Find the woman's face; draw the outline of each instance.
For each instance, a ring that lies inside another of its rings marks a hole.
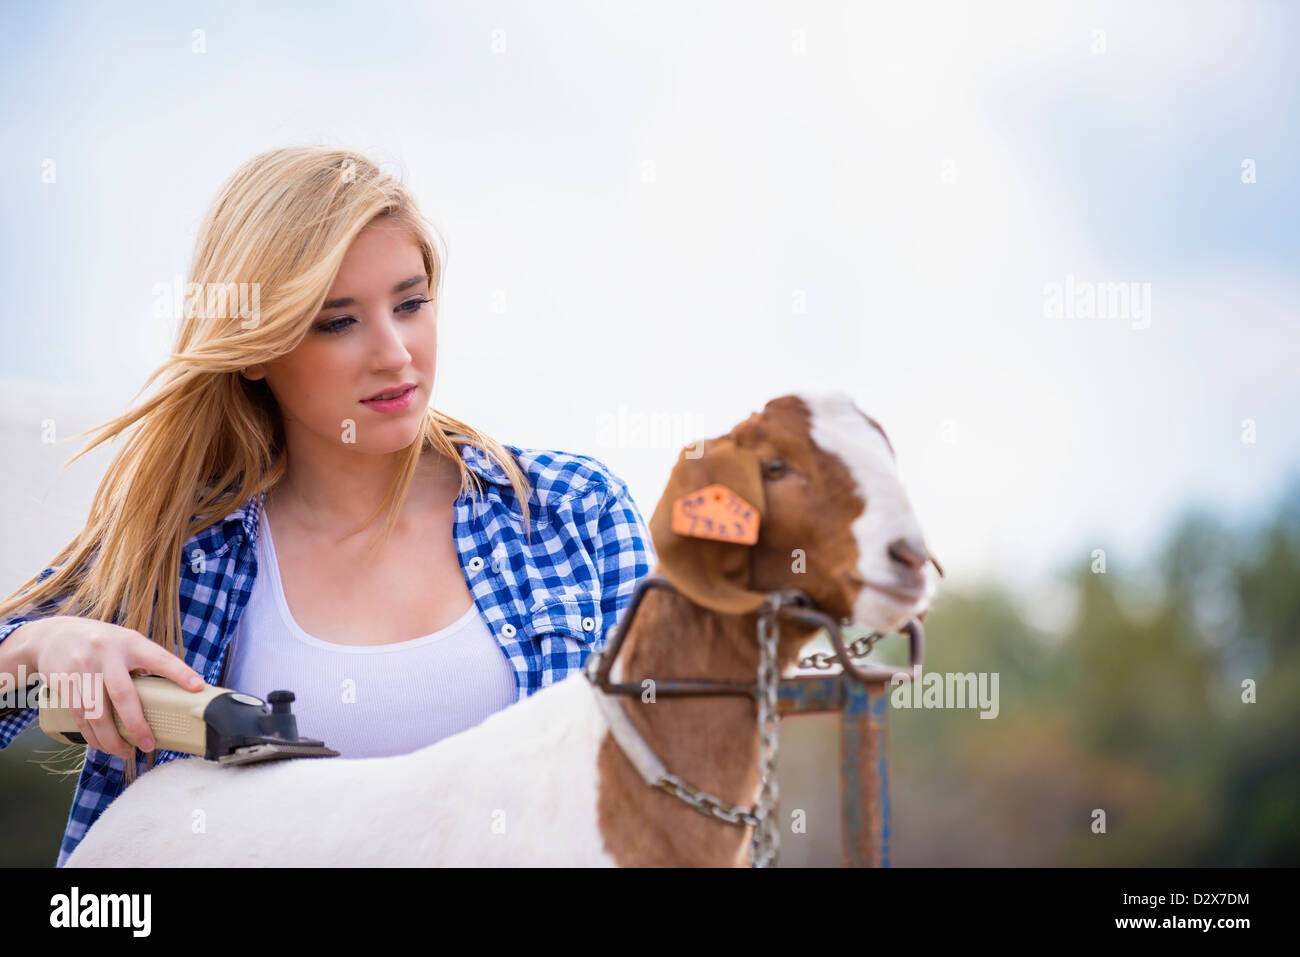
[[[321,312],[315,317],[305,339],[293,352],[274,361],[247,367],[248,379],[264,376],[281,409],[290,445],[320,441],[333,445],[352,444],[355,451],[382,454],[404,449],[414,441],[430,401],[436,362],[436,312],[419,247],[407,232],[381,219],[362,229],[349,248]],[[403,409],[388,412],[363,401],[378,393],[398,392],[406,384],[415,384]]]

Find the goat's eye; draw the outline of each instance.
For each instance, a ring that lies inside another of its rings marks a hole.
[[[763,465],[763,473],[766,478],[777,478],[789,471],[788,465],[784,460],[777,458],[766,461]]]

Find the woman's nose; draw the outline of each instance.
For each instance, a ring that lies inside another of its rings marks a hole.
[[[381,319],[373,328],[377,330],[375,334],[380,340],[374,349],[380,365],[386,368],[405,366],[410,360],[410,353],[404,342],[400,326],[396,317],[391,317],[386,320]]]

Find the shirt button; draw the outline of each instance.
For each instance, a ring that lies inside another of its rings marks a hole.
[[[585,631],[592,631],[594,628],[594,620],[590,617],[585,617],[582,622],[582,626]]]
[[[512,637],[516,634],[516,630],[514,626],[507,622],[502,627],[502,634],[507,637]]]
[[[469,563],[470,570],[476,572],[480,570],[484,567],[484,562],[482,558],[478,556],[474,556]]]

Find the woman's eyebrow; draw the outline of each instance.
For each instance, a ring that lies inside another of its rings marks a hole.
[[[423,282],[427,281],[427,276],[423,275],[419,275],[403,281],[393,288],[392,293],[397,293]],[[354,304],[356,300],[351,297],[345,297],[336,299],[328,300],[321,306],[322,310],[342,307]]]

